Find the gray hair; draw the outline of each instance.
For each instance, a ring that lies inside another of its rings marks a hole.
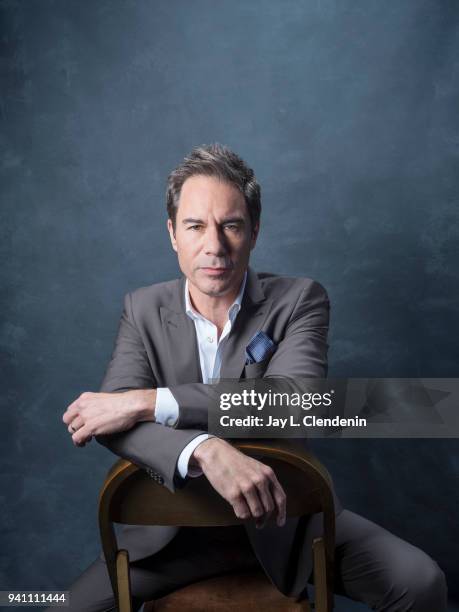
[[[181,190],[185,181],[192,176],[199,175],[214,176],[238,188],[243,195],[246,202],[253,229],[259,221],[261,213],[261,191],[252,169],[236,154],[227,147],[218,143],[195,147],[189,155],[185,157],[182,163],[170,173],[167,183],[166,199],[168,216],[172,221],[174,233],[176,228],[176,217]]]

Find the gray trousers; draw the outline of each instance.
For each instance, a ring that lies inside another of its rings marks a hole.
[[[383,612],[445,612],[447,608],[447,588],[444,574],[436,562],[421,550],[372,522],[350,511],[344,510],[336,519],[335,593],[367,604],[371,609]],[[174,539],[163,549],[150,557],[130,564],[131,587],[134,600],[134,610],[139,610],[143,602],[160,597],[182,586],[207,577],[260,567],[258,561],[252,550],[244,528],[238,526],[221,528],[182,528]],[[98,557],[70,587],[70,601],[69,612],[106,612],[116,610],[112,591],[105,562]],[[305,585],[313,579],[305,576]]]

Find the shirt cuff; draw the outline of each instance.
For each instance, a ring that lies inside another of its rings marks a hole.
[[[195,438],[188,443],[182,451],[179,457],[177,465],[177,469],[181,477],[184,478],[187,476],[192,477],[197,477],[203,474],[202,470],[198,467],[188,467],[190,457],[198,445],[202,442],[214,436],[207,434],[200,434]]]
[[[157,387],[155,410],[155,421],[166,426],[173,427],[178,420],[179,410],[179,405],[168,387]]]

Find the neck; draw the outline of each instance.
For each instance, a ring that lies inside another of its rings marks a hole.
[[[209,296],[200,292],[189,282],[188,286],[191,304],[194,310],[213,323],[219,328],[222,328],[228,319],[228,310],[235,300],[239,292],[240,286],[223,296],[219,297]]]

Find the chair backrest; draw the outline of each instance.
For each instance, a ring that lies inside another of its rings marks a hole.
[[[236,517],[232,508],[213,488],[205,477],[190,479],[184,488],[173,493],[150,478],[143,469],[125,460],[118,460],[110,470],[103,485],[99,499],[99,525],[102,544],[113,588],[116,593],[116,559],[118,550],[113,522],[124,524],[167,525],[199,527],[224,526],[243,524],[242,520]],[[272,467],[287,496],[287,518],[323,512],[324,524],[324,542],[326,563],[331,572],[333,566],[335,533],[334,506],[330,477],[321,463],[304,449],[287,441],[276,441],[275,447],[264,441],[244,440],[232,440],[233,445],[244,453],[255,458]]]

